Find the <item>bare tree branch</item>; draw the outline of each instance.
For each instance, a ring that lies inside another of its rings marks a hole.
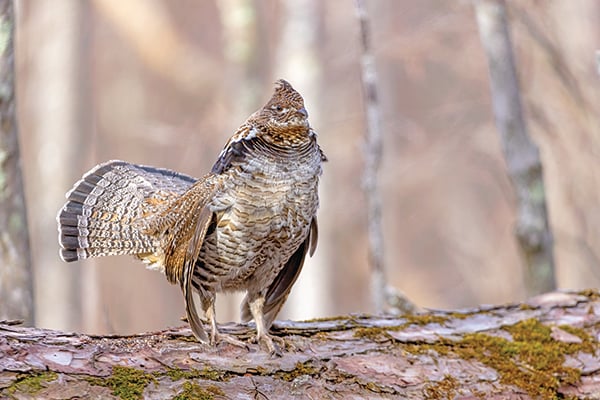
[[[485,51],[489,66],[491,90],[495,117],[509,173],[516,195],[517,207],[516,236],[524,258],[526,272],[525,283],[529,295],[550,291],[556,288],[553,252],[553,239],[550,231],[546,206],[546,198],[543,180],[543,170],[538,149],[529,136],[524,120],[518,80],[506,16],[506,6],[503,0],[475,0],[475,8],[481,41]]]
[[[30,325],[34,319],[32,273],[24,191],[23,183],[16,116],[14,57],[14,5],[12,0],[0,0],[0,264],[0,318],[14,318],[23,319]]]

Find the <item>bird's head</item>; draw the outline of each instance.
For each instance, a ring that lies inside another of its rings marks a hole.
[[[301,95],[285,80],[279,79],[275,84],[275,91],[270,99],[258,112],[255,116],[266,129],[266,135],[271,141],[278,142],[283,142],[280,144],[292,144],[299,141],[306,140],[309,136],[311,130],[308,120],[308,113],[304,106],[304,101]]]
[[[281,79],[275,82],[275,90],[269,101],[260,109],[251,115],[229,140],[212,169],[213,173],[220,174],[231,166],[233,161],[244,158],[244,153],[251,150],[254,140],[264,148],[271,150],[275,149],[277,155],[306,154],[316,146],[321,155],[321,160],[326,162],[326,158],[316,143],[317,134],[310,126],[308,120],[308,114],[304,106],[304,101],[302,97],[287,81]]]

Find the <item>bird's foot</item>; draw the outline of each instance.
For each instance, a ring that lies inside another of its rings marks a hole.
[[[212,346],[218,345],[221,343],[227,343],[237,347],[239,347],[248,350],[248,344],[230,335],[217,332],[216,334],[212,334],[211,337],[210,342]]]
[[[253,340],[258,343],[261,348],[266,351],[273,356],[281,357],[283,354],[282,349],[285,350],[287,344],[285,340],[281,337],[273,336],[269,334],[262,334],[264,335],[259,335]]]

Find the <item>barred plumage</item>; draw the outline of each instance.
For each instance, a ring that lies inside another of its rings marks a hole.
[[[165,273],[169,282],[179,284],[184,295],[187,316],[195,336],[202,341],[234,340],[219,334],[216,324],[214,305],[216,293],[226,291],[246,291],[246,296],[242,305],[242,319],[256,321],[257,341],[273,352],[277,350],[268,330],[287,297],[302,267],[306,254],[314,252],[317,240],[318,183],[322,163],[326,159],[316,141],[316,134],[310,126],[302,97],[285,80],[279,80],[272,98],[240,127],[227,143],[209,174],[197,179],[169,170],[114,161],[98,165],[86,174],[67,195],[68,201],[58,215],[60,253],[65,262],[105,255],[130,254]],[[199,293],[202,308],[211,324],[211,337],[206,336],[195,308],[192,291]]]

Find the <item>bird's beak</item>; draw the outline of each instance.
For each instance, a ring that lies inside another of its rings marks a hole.
[[[305,118],[308,118],[308,114],[307,110],[303,107],[297,110],[297,112]]]

